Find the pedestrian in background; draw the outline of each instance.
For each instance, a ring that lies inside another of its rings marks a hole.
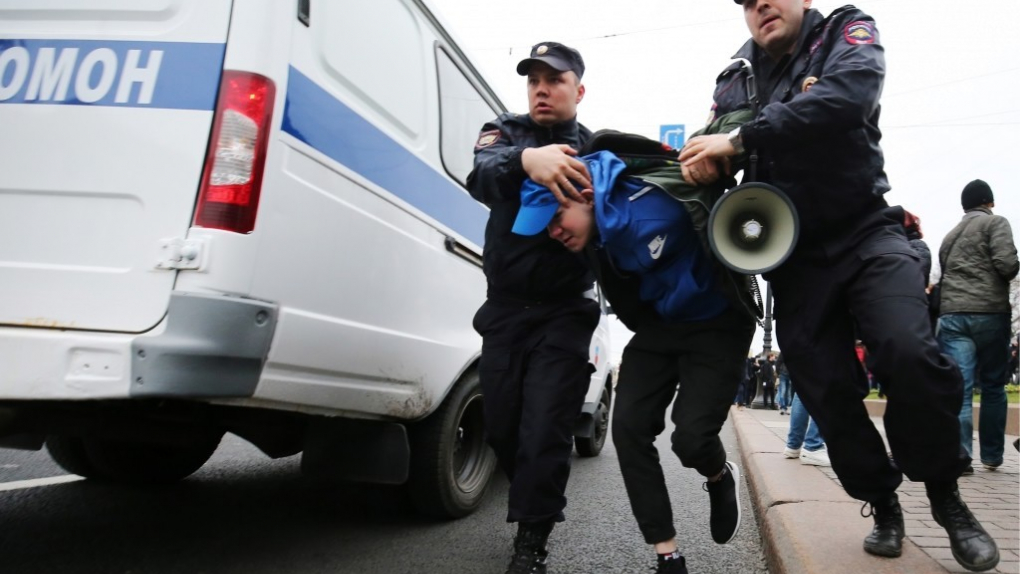
[[[744,406],[750,406],[758,393],[760,366],[756,357],[751,356],[746,359],[746,368],[748,380],[744,402]]]
[[[747,369],[743,367],[742,371],[741,380],[737,388],[733,403],[739,409],[743,409],[747,391],[746,388],[748,384]]]
[[[775,410],[777,409],[775,397],[776,382],[775,363],[775,358],[769,353],[761,362],[760,372],[761,384],[763,395],[763,408]]]
[[[867,386],[864,393],[868,393],[873,390],[877,391],[877,395],[880,400],[885,398],[880,382],[874,376],[869,366],[869,356],[866,347],[859,339],[855,341],[855,353],[859,363],[866,376]]]
[[[962,379],[956,366],[940,352],[930,327],[921,266],[903,231],[903,209],[889,206],[883,195],[891,188],[885,174],[879,120],[885,72],[885,54],[874,19],[854,6],[842,6],[826,16],[811,8],[812,0],[738,0],[751,37],[735,54],[733,63],[717,77],[713,113],[723,115],[751,104],[756,117],[728,135],[706,135],[689,139],[680,156],[684,169],[699,174],[699,183],[726,171],[728,157],[752,153],[745,180],[769,183],[784,191],[799,212],[800,233],[794,250],[781,266],[765,274],[774,292],[777,338],[798,393],[826,437],[832,465],[847,493],[871,506],[875,525],[863,544],[865,552],[892,557],[901,555],[905,524],[896,491],[905,473],[912,481],[924,483],[934,520],[946,530],[954,558],[968,570],[993,569],[999,562],[998,546],[961,499],[957,480],[970,461],[958,446]],[[857,331],[874,359],[871,365],[888,398],[884,428],[897,462],[893,464],[863,402],[864,372],[856,366],[852,346]]]
[[[815,466],[830,467],[831,463],[822,434],[792,387],[791,381],[792,396],[788,434],[784,456],[789,459],[799,459],[802,464]]]
[[[1020,358],[1018,355],[1018,343],[1015,341],[1011,341],[1010,348],[1009,371],[1008,376],[1007,374],[1008,383],[1015,384],[1020,383]]]
[[[1009,358],[1010,322],[1009,281],[1017,275],[1020,265],[1009,222],[1006,218],[993,214],[994,198],[990,185],[979,179],[966,184],[961,195],[961,204],[965,213],[961,221],[944,237],[939,253],[942,276],[940,283],[940,315],[937,336],[941,349],[957,363],[963,376],[963,403],[959,413],[961,445],[972,456],[973,438],[973,397],[975,389],[981,392],[981,409],[979,427],[980,461],[988,471],[997,469],[1003,463],[1007,412],[1008,408],[1005,388]]]
[[[506,113],[483,126],[475,146],[474,168],[466,183],[471,196],[491,208],[486,230],[483,268],[488,282],[487,299],[474,317],[474,326],[483,339],[479,373],[484,399],[486,436],[510,482],[507,522],[519,524],[508,573],[546,573],[547,540],[555,523],[563,521],[573,441],[573,426],[580,413],[592,371],[588,361],[589,342],[600,317],[600,306],[590,294],[595,278],[580,259],[547,236],[524,237],[510,232],[519,208],[521,185],[527,177],[550,187],[565,201],[564,195],[592,186],[586,165],[574,157],[592,133],[576,120],[576,107],[586,93],[581,80],[585,67],[578,51],[553,41],[534,45],[530,56],[517,64],[518,75],[527,76],[529,114]]]
[[[792,390],[790,380],[789,372],[786,367],[784,358],[781,352],[777,356],[775,364],[779,382],[778,389],[778,399],[781,415],[789,414],[792,403]]]

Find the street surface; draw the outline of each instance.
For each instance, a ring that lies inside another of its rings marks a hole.
[[[505,522],[506,480],[498,474],[480,511],[458,521],[436,522],[416,516],[397,488],[345,486],[301,477],[298,456],[272,461],[244,441],[228,434],[215,456],[199,472],[176,486],[153,488],[100,485],[66,474],[45,453],[0,449],[0,571],[4,574],[322,574],[502,574],[509,558],[513,531]],[[550,574],[648,573],[654,560],[640,536],[627,501],[611,440],[597,459],[574,458],[568,497],[568,522],[558,526],[551,537]],[[708,531],[708,495],[702,491],[702,477],[682,467],[668,448],[668,429],[658,440],[673,498],[678,538],[692,574],[762,574],[766,573],[758,528],[744,482],[741,489],[743,521],[739,535],[727,546],[714,545]],[[741,461],[729,422],[722,436],[733,461]],[[64,482],[45,484],[45,478]]]

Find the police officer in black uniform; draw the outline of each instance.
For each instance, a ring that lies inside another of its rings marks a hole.
[[[491,209],[485,237],[484,270],[488,281],[487,300],[474,317],[474,327],[484,337],[480,369],[488,440],[511,482],[507,520],[518,524],[514,556],[507,572],[545,573],[546,541],[555,522],[563,521],[575,421],[579,415],[593,370],[587,359],[590,340],[600,316],[599,304],[590,296],[594,280],[580,258],[544,234],[523,236],[510,233],[520,205],[521,185],[528,177],[551,189],[564,202],[566,196],[581,198],[576,189],[592,188],[587,166],[574,156],[592,133],[576,121],[576,107],[584,95],[582,58],[576,50],[552,41],[534,45],[530,56],[519,63],[517,73],[528,78],[529,114],[506,113],[483,126],[475,148],[475,164],[467,182],[471,195]]]
[[[787,263],[766,276],[774,290],[777,333],[792,380],[801,381],[796,390],[826,438],[833,467],[849,495],[870,504],[876,526],[863,544],[870,554],[899,557],[904,531],[902,513],[895,491],[905,474],[913,481],[924,482],[934,519],[948,531],[954,558],[967,569],[978,571],[994,568],[999,557],[995,543],[961,500],[956,481],[971,460],[960,449],[958,438],[962,380],[956,366],[940,354],[929,325],[921,266],[904,233],[902,207],[889,207],[882,195],[890,189],[880,147],[879,102],[885,71],[884,54],[873,18],[848,5],[825,17],[811,7],[811,0],[734,0],[741,5],[752,37],[735,55],[740,61],[725,69],[716,82],[714,113],[724,113],[750,105],[757,116],[730,134],[692,138],[681,154],[685,172],[701,183],[715,179],[722,160],[747,149],[755,159],[756,180],[772,183],[787,193],[798,210],[802,227],[798,244]],[[854,354],[855,329],[873,356],[873,372],[887,387],[886,433],[896,462],[890,460],[861,400],[868,389],[865,374]]]

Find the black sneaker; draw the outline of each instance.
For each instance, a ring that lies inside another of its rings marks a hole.
[[[963,470],[962,475],[965,476],[969,476],[974,474],[974,469],[972,465],[969,465]]]
[[[719,544],[726,544],[734,538],[739,527],[741,519],[740,500],[739,493],[740,475],[738,467],[733,462],[727,461],[724,466],[723,475],[720,480],[713,482],[706,482],[703,487],[710,495],[710,528],[713,540]]]
[[[861,513],[864,517],[873,516],[875,524],[872,531],[864,540],[864,551],[874,555],[888,557],[899,557],[902,553],[902,542],[905,532],[902,510],[895,492],[877,502],[864,504]],[[864,514],[864,507],[871,506],[870,514]]]
[[[657,564],[654,570],[654,574],[688,574],[685,563],[685,559],[682,555],[677,558],[667,560],[662,556],[658,556]]]
[[[514,554],[505,574],[546,574],[548,553],[546,549],[546,543],[553,526],[552,522],[546,523],[519,523],[517,534],[514,541]]]
[[[954,484],[950,491],[927,488],[933,519],[946,530],[950,540],[952,553],[957,562],[967,570],[982,571],[993,569],[999,563],[999,553],[995,542],[974,516],[960,497],[958,490]]]

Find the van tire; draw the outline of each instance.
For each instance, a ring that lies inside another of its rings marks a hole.
[[[82,438],[84,448],[93,467],[99,473],[96,478],[118,483],[137,484],[167,484],[179,481],[192,474],[204,465],[216,450],[224,433],[218,433],[185,445],[173,445],[125,441],[96,438]]]
[[[581,457],[594,457],[599,455],[605,444],[608,434],[609,419],[611,407],[611,387],[607,386],[603,391],[599,403],[593,415],[593,431],[590,437],[575,437],[575,446],[578,453]]]
[[[410,427],[411,459],[408,493],[415,508],[424,515],[445,519],[458,518],[472,513],[481,504],[496,463],[496,455],[485,441],[484,416],[480,381],[477,371],[472,370],[465,373],[440,407],[426,419]]]
[[[105,478],[95,467],[89,459],[83,442],[80,437],[60,435],[49,435],[46,439],[45,446],[51,457],[61,468],[70,473],[90,479],[101,479]]]

